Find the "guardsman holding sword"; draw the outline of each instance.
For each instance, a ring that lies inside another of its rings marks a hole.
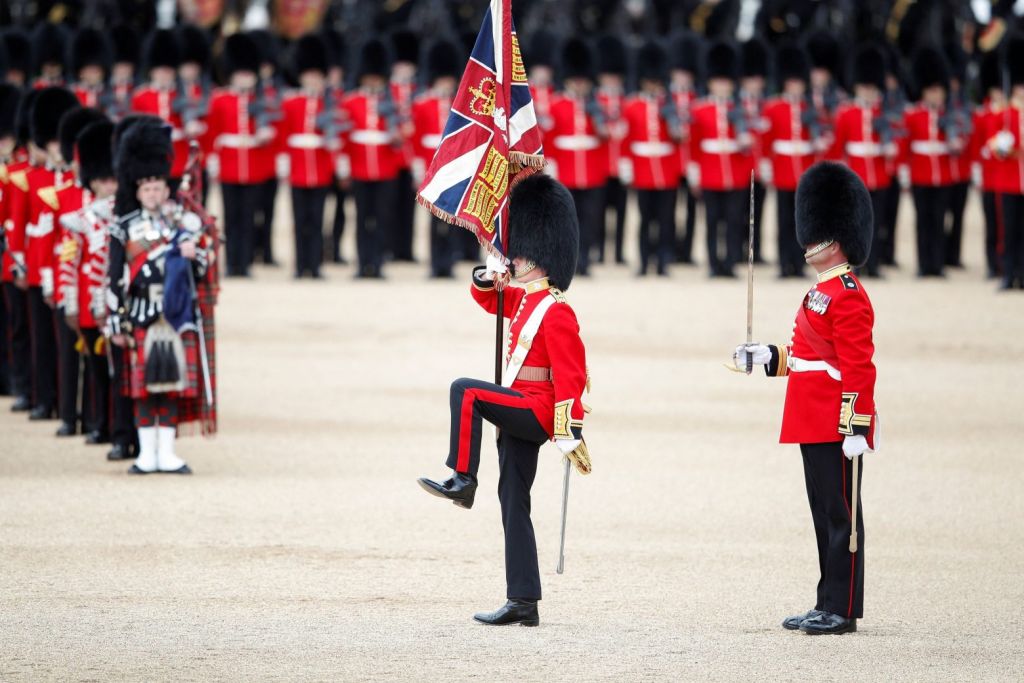
[[[806,294],[797,315],[792,341],[788,344],[766,345],[749,342],[735,348],[735,367],[749,371],[754,364],[764,366],[767,376],[788,377],[780,442],[801,445],[806,485],[817,542],[820,572],[815,605],[808,612],[785,619],[782,627],[814,635],[853,632],[863,612],[864,546],[863,518],[858,505],[861,455],[876,448],[877,417],[874,404],[875,368],[873,361],[873,308],[863,286],[851,270],[867,260],[874,226],[870,193],[855,173],[841,164],[823,161],[810,168],[801,179],[796,196],[796,237],[806,249],[805,259],[817,272],[817,282]]]

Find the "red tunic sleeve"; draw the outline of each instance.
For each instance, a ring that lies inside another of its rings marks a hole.
[[[480,306],[489,313],[494,314],[497,310],[497,293],[492,282],[481,278],[487,267],[478,265],[473,272],[473,282],[470,289],[471,294]],[[505,287],[503,318],[510,318],[514,316],[525,293],[524,289],[517,287]]]
[[[587,384],[585,349],[579,334],[579,326],[572,308],[567,303],[555,303],[547,313],[542,324],[552,371],[552,379],[554,387],[554,421],[553,438],[558,439],[581,439],[584,413],[582,395]]]

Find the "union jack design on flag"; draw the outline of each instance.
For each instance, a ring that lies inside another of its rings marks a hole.
[[[544,167],[542,134],[537,122],[526,74],[511,16],[510,0],[491,0],[480,31],[457,92],[439,145],[418,194],[419,202],[444,221],[470,229],[491,253],[504,256],[507,247],[508,201],[510,189],[520,179]]]

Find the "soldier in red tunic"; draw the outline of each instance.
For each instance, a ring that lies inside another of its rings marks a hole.
[[[970,149],[972,158],[980,167],[980,189],[985,222],[985,248],[987,275],[990,279],[996,278],[1001,271],[1000,254],[1001,211],[998,207],[999,197],[995,190],[997,181],[996,170],[998,163],[992,149],[987,146],[989,129],[1000,117],[1007,106],[1007,98],[1003,88],[1003,70],[999,52],[993,51],[983,55],[980,66],[978,99],[980,105],[974,112]]]
[[[568,188],[575,203],[579,226],[579,256],[577,267],[578,275],[588,276],[591,249],[596,228],[602,219],[603,200],[602,195],[608,172],[606,137],[607,131],[602,113],[593,94],[594,62],[589,45],[581,39],[571,37],[563,47],[561,65],[564,91],[553,98],[550,107],[552,128],[546,135],[548,156],[553,162],[558,180]]]
[[[38,23],[32,33],[32,48],[31,52],[34,72],[37,76],[32,82],[32,87],[38,89],[63,86],[65,82],[66,50],[70,36],[67,28],[62,24],[57,24],[46,21]]]
[[[28,349],[24,318],[25,312],[23,294],[14,286],[13,259],[9,253],[14,236],[7,233],[13,226],[8,221],[8,209],[12,192],[11,173],[18,171],[27,160],[27,153],[19,144],[17,129],[17,113],[21,96],[21,89],[13,84],[0,84],[0,395],[10,395],[15,397],[15,403],[23,407],[27,389],[27,374],[29,362],[26,353]]]
[[[139,58],[139,40],[134,28],[124,24],[118,24],[111,29],[111,38],[113,45],[113,63],[109,83],[108,96],[103,105],[109,118],[117,123],[131,111],[131,99],[135,88],[136,70]]]
[[[77,31],[72,40],[70,51],[70,66],[75,83],[72,89],[83,107],[98,108],[104,106],[106,98],[106,82],[111,66],[112,53],[109,41],[105,33],[93,28],[82,28]]]
[[[450,111],[453,97],[464,63],[459,56],[459,48],[453,43],[446,41],[437,41],[429,48],[425,65],[430,89],[417,98],[412,107],[412,119],[414,127],[413,146],[416,156],[414,163],[414,180],[418,185],[433,158],[442,136]],[[430,223],[430,242],[431,278],[451,278],[454,264],[458,257],[457,229],[431,214]]]
[[[293,64],[299,79],[301,90],[286,98],[282,105],[283,118],[281,128],[290,163],[291,189],[296,252],[295,277],[300,278],[307,274],[314,279],[321,278],[320,269],[323,259],[323,236],[324,206],[334,178],[333,154],[340,145],[341,133],[337,124],[337,112],[326,110],[324,97],[328,64],[327,47],[319,35],[307,34],[297,41],[293,56]]]
[[[1016,36],[1010,39],[1006,53],[1011,89],[1008,106],[997,115],[990,117],[985,137],[985,145],[995,159],[996,187],[1002,212],[1003,230],[1002,275],[1000,290],[1024,289],[1024,37]]]
[[[686,264],[693,264],[692,252],[695,230],[699,184],[690,180],[699,180],[696,165],[691,158],[689,140],[692,109],[697,100],[696,83],[702,45],[698,36],[687,33],[675,38],[671,45],[671,62],[669,90],[671,105],[667,112],[671,114],[669,127],[676,132],[678,153],[680,166],[679,187],[686,198],[686,212],[681,236],[677,236],[675,251],[676,261]]]
[[[807,248],[806,260],[818,273],[818,283],[806,294],[797,315],[792,342],[778,345],[742,344],[734,351],[737,368],[748,368],[748,362],[765,366],[767,376],[789,376],[780,442],[800,444],[808,496],[817,540],[820,574],[814,608],[804,614],[787,618],[782,627],[811,634],[835,634],[855,631],[863,613],[864,535],[861,507],[856,507],[857,546],[852,546],[851,500],[859,498],[860,478],[854,481],[853,459],[876,447],[875,376],[872,334],[874,315],[870,300],[851,268],[864,264],[872,241],[872,204],[866,187],[851,170],[834,162],[820,162],[805,173],[796,192],[796,239]]]
[[[143,48],[143,68],[149,80],[135,91],[131,100],[131,112],[155,115],[169,124],[172,130],[173,156],[171,173],[172,185],[180,181],[188,156],[189,142],[180,107],[176,106],[181,98],[177,81],[177,71],[181,62],[180,46],[174,31],[161,29],[153,32],[148,36]]]
[[[597,44],[598,85],[595,96],[603,117],[607,131],[608,178],[604,187],[602,220],[596,225],[597,259],[604,263],[606,244],[609,232],[614,235],[615,264],[624,264],[623,246],[624,242],[628,178],[623,177],[623,159],[625,155],[625,138],[628,132],[628,126],[623,115],[625,100],[625,80],[628,62],[624,43],[616,35],[601,36]],[[609,210],[613,219],[609,224],[608,217]]]
[[[563,454],[585,454],[582,433],[584,410],[582,395],[588,382],[584,347],[580,338],[577,320],[563,293],[571,283],[578,254],[577,219],[574,205],[567,189],[544,173],[527,177],[514,188],[510,197],[509,252],[518,286],[505,288],[503,316],[510,320],[504,384],[499,385],[472,379],[457,379],[450,388],[451,436],[447,465],[454,473],[443,483],[421,478],[418,483],[428,492],[469,510],[474,503],[484,418],[499,428],[499,494],[505,538],[505,557],[508,603],[495,612],[475,615],[477,621],[491,625],[516,624],[535,627],[539,622],[537,601],[542,597],[534,532],[530,516],[530,491],[536,474],[539,447],[552,439]],[[474,269],[471,294],[488,313],[497,313],[497,288],[509,281],[503,261],[489,256],[488,265]]]

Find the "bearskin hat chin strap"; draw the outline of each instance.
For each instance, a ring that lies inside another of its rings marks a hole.
[[[531,260],[526,262],[526,264],[522,270],[514,272],[514,276],[517,280],[531,272],[537,268],[537,264]]]
[[[806,251],[804,255],[805,260],[813,257],[820,253],[833,244],[836,240],[827,240]]]

